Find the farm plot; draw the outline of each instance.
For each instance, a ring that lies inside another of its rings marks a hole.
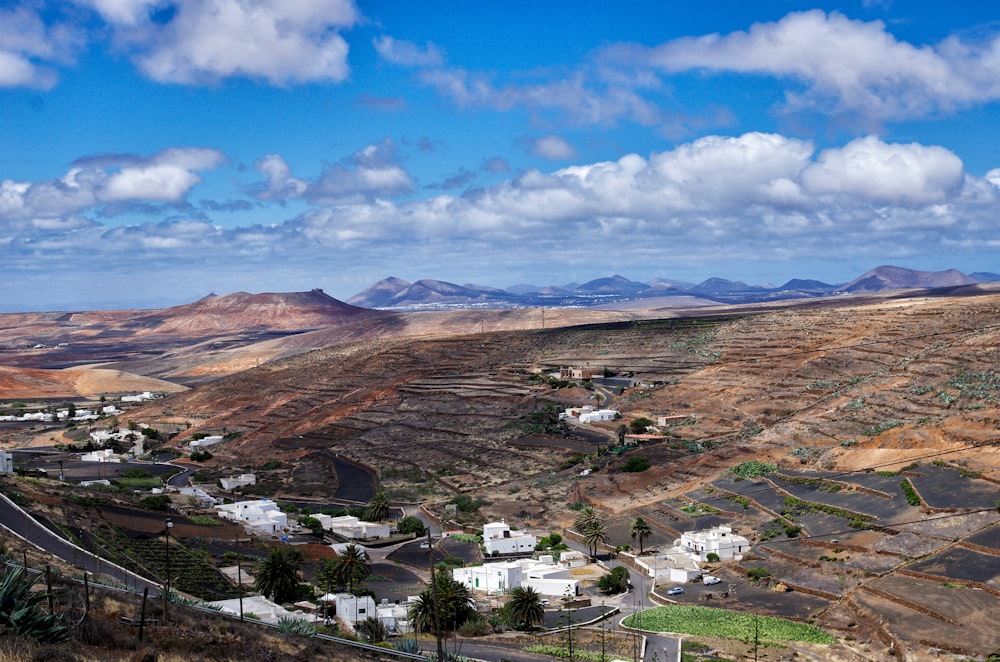
[[[730,476],[726,476],[712,483],[712,485],[748,498],[768,509],[780,513],[784,505],[784,496],[779,494],[770,483],[762,480],[735,480]]]
[[[883,593],[883,597],[893,598],[906,605],[911,606],[946,623],[950,621],[951,625],[995,624],[1000,622],[1000,601],[996,596],[984,591],[951,582],[938,582],[916,577],[895,574],[873,580],[865,587]],[[947,628],[939,636],[945,636],[948,630],[953,632],[953,628]]]
[[[925,465],[915,470],[916,475],[907,472],[907,476],[928,506],[936,509],[965,508],[987,508],[995,506],[1000,498],[1000,486],[971,476],[963,476],[960,470],[950,467],[931,465]]]
[[[971,544],[996,550],[1000,553],[1000,526],[994,525],[968,538],[967,541]]]
[[[755,628],[762,640],[771,641],[801,641],[830,644],[834,643],[834,638],[814,626],[771,617],[762,617],[719,609],[690,606],[670,606],[651,609],[628,617],[624,622],[628,627],[638,627],[641,622],[642,629],[659,632],[672,632],[722,637],[745,640],[754,636]]]
[[[1000,590],[1000,556],[986,555],[967,548],[954,546],[912,564],[909,568],[915,571],[954,580],[977,582],[989,585]]]
[[[775,546],[765,545],[755,547],[753,560],[745,559],[742,564],[746,569],[759,568],[766,568],[777,581],[834,595],[840,595],[853,586],[858,580],[854,573],[831,564],[827,565],[819,562],[805,563],[793,556],[788,558],[782,554],[785,544]],[[830,572],[831,567],[835,572]]]
[[[988,611],[985,617],[971,613],[967,626],[953,625],[904,605],[896,596],[884,597],[870,591],[860,590],[852,594],[852,599],[863,610],[871,614],[876,614],[894,636],[901,640],[948,651],[984,656],[994,651],[1000,642],[995,625],[997,621],[995,609]],[[984,620],[992,616],[992,621]]]
[[[795,497],[809,502],[826,505],[836,509],[867,515],[877,520],[888,522],[900,517],[910,508],[904,499],[886,499],[868,493],[857,491],[848,491],[830,492],[821,485],[812,485],[786,481],[778,477],[771,477],[774,483]]]

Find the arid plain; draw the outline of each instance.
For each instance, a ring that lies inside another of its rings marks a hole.
[[[754,543],[752,558],[719,567],[716,573],[739,589],[715,606],[812,621],[870,660],[901,650],[917,659],[939,652],[984,657],[1000,646],[1000,450],[997,445],[1000,389],[1000,294],[980,285],[946,297],[915,293],[740,307],[475,311],[395,313],[353,308],[316,292],[285,295],[231,295],[165,310],[0,315],[0,401],[82,401],[147,389],[165,396],[126,413],[129,419],[180,432],[169,444],[178,445],[195,433],[230,434],[205,467],[219,476],[280,461],[260,487],[275,499],[322,499],[334,495],[340,479],[327,460],[333,453],[369,469],[397,502],[441,503],[459,493],[484,499],[484,515],[542,531],[563,531],[582,502],[596,506],[608,519],[610,547],[631,543],[627,524],[640,514],[655,527],[651,545],[713,523],[730,523]],[[556,432],[528,430],[525,420],[548,403],[563,406],[597,404],[620,410],[622,420]],[[536,377],[563,367],[589,367],[637,382],[619,393],[582,384],[547,384]],[[654,435],[622,455],[597,450],[615,444],[618,426],[639,417],[667,418]],[[0,429],[7,447],[59,441],[59,430]],[[730,470],[749,459],[778,466],[769,474],[740,480]],[[766,587],[745,581],[750,566],[768,568],[776,581]],[[621,471],[626,456],[647,457],[652,467],[636,474]],[[908,482],[920,499],[911,505],[902,482]],[[784,523],[802,527],[794,537],[781,532]]]

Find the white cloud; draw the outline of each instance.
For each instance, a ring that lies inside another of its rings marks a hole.
[[[1000,176],[995,171],[980,179],[963,172],[961,160],[946,149],[933,146],[888,143],[871,136],[818,152],[810,142],[773,134],[749,133],[737,136],[708,136],[663,152],[624,155],[616,160],[571,166],[548,172],[531,170],[498,185],[396,203],[382,195],[413,186],[389,140],[371,145],[329,168],[313,181],[296,178],[282,157],[268,154],[254,164],[265,180],[257,196],[280,201],[294,195],[310,206],[302,214],[273,225],[230,228],[181,215],[166,222],[107,228],[84,216],[114,199],[161,200],[183,196],[201,169],[219,166],[223,156],[211,150],[167,150],[151,157],[113,156],[80,160],[62,178],[38,183],[0,182],[0,261],[9,275],[22,256],[31,254],[33,268],[62,269],[63,261],[129,254],[141,265],[197,260],[236,271],[262,277],[286,268],[291,255],[299,272],[317,273],[332,260],[345,268],[386,269],[403,259],[411,268],[469,270],[469,280],[485,268],[503,276],[515,265],[545,264],[554,270],[585,264],[587,273],[600,273],[618,258],[607,246],[628,246],[628,263],[635,268],[665,272],[668,264],[715,264],[758,259],[821,260],[844,256],[881,262],[949,250],[971,251],[995,241],[995,210],[1000,202]]]
[[[383,60],[393,64],[410,67],[437,67],[443,65],[444,57],[440,50],[429,42],[423,48],[409,41],[395,39],[386,35],[373,39],[373,45],[376,51]]]
[[[891,204],[907,206],[928,205],[952,199],[962,186],[964,179],[963,163],[955,154],[944,148],[935,146],[887,144],[872,136],[854,140],[843,148],[825,150],[803,174],[803,183],[809,192],[822,195],[835,194],[868,200],[877,204]]]
[[[543,158],[553,160],[567,160],[577,157],[576,149],[565,139],[556,135],[548,135],[534,139],[530,143],[530,151],[534,154]]]
[[[172,148],[146,158],[129,155],[111,155],[79,160],[63,177],[54,180],[32,183],[7,180],[0,182],[0,222],[38,218],[51,218],[75,213],[110,203],[134,201],[177,201],[182,199],[192,187],[201,181],[196,171],[213,169],[225,162],[225,156],[216,150],[201,148]]]
[[[344,80],[350,71],[347,63],[348,45],[338,31],[352,26],[359,18],[352,0],[316,0],[309,2],[284,2],[280,0],[177,0],[171,4],[176,13],[166,25],[157,26],[147,23],[127,35],[137,52],[136,59],[142,71],[155,80],[162,82],[190,84],[209,83],[227,77],[261,78],[275,85],[325,80],[337,82]],[[135,15],[142,7],[127,5],[135,11],[128,16]]]
[[[936,46],[920,46],[896,39],[881,21],[862,22],[838,14],[815,10],[790,14],[776,22],[754,24],[748,31],[678,39],[651,49],[631,48],[608,52],[617,59],[647,65],[667,73],[696,70],[767,74],[792,78],[805,85],[805,90],[786,92],[787,111],[808,110],[821,113],[854,114],[880,121],[917,117],[966,105],[1000,98],[1000,36],[983,43],[966,43],[954,36]]]
[[[79,4],[90,7],[95,10],[109,23],[127,26],[134,26],[146,20],[151,10],[158,6],[168,4],[167,0],[75,0]]]
[[[391,140],[386,139],[378,143],[370,145],[337,163],[327,167],[316,180],[307,180],[294,177],[289,166],[280,155],[270,155],[254,163],[255,167],[265,178],[264,184],[250,189],[257,198],[263,200],[281,200],[301,197],[318,204],[341,204],[354,203],[386,196],[394,196],[411,192],[415,185],[409,173],[397,161],[397,147]]]
[[[6,10],[0,9],[0,87],[23,87],[47,89],[55,85],[59,77],[52,65],[71,62],[82,42],[80,35],[73,29],[61,23],[46,26],[41,17],[24,6]]]

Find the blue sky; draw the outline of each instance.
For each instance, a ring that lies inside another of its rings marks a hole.
[[[659,277],[697,282],[713,276],[777,285],[795,276],[842,283],[881,263],[925,270],[999,271],[997,219],[1000,208],[1000,25],[990,4],[916,1],[628,3],[628,9],[597,2],[419,3],[330,0],[30,0],[0,4],[0,270],[5,288],[0,310],[157,307],[235,291],[274,292],[321,289],[344,300],[387,275],[496,286],[561,284],[617,274],[639,281]]]

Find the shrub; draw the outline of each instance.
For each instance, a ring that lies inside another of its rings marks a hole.
[[[648,470],[650,467],[650,462],[647,458],[640,456],[632,456],[626,461],[622,467],[622,472],[642,472]]]
[[[158,511],[168,511],[171,501],[168,495],[158,494],[160,495],[152,495],[142,498],[138,503],[139,507],[146,509]]]
[[[920,497],[911,483],[906,477],[901,481],[900,485],[904,493],[909,504],[913,506],[920,506],[922,502]]]
[[[706,555],[706,561],[710,563],[717,563],[721,560],[718,554],[714,552],[711,552]]]
[[[771,571],[766,568],[762,567],[755,567],[747,570],[747,577],[756,582],[763,578],[771,576]]]
[[[628,570],[622,566],[617,566],[608,573],[602,576],[598,581],[598,587],[601,592],[609,595],[622,593],[628,590],[630,583]]]

